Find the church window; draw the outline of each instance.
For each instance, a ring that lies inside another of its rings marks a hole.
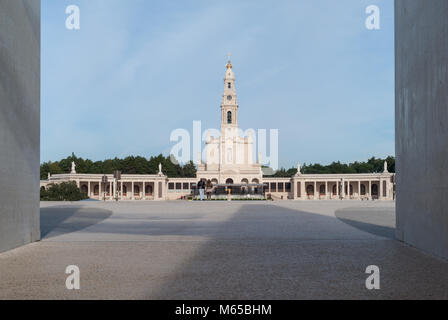
[[[230,90],[231,86],[231,83],[229,81],[228,83],[228,87]]]
[[[232,113],[233,112],[229,111],[227,113],[227,123],[230,124],[232,123]]]

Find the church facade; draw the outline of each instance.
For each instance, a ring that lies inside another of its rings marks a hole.
[[[241,136],[238,124],[238,103],[235,86],[235,77],[230,60],[226,66],[221,107],[221,122],[220,135],[216,137],[207,134],[205,149],[205,161],[201,161],[203,155],[198,155],[198,165],[196,178],[172,178],[165,176],[160,166],[158,174],[150,175],[122,174],[120,180],[114,180],[114,175],[90,174],[77,174],[74,164],[71,173],[53,175],[40,182],[41,188],[46,188],[51,184],[72,181],[76,182],[77,186],[91,198],[101,200],[152,200],[156,201],[181,199],[190,194],[199,179],[209,180],[215,185],[236,185],[264,184],[265,194],[276,200],[337,200],[344,199],[373,200],[393,200],[395,174],[387,172],[387,162],[382,173],[357,174],[301,174],[299,164],[297,174],[289,178],[263,177],[260,154],[257,161],[253,154],[253,139],[250,133],[245,137]],[[103,179],[107,176],[107,182]]]

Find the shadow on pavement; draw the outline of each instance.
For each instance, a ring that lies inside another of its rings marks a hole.
[[[364,208],[351,208],[336,210],[335,212],[335,216],[342,221],[347,224],[366,232],[376,235],[392,239],[395,239],[395,227],[396,221],[394,208]]]
[[[407,288],[403,287],[373,292],[365,289],[365,268],[375,262],[385,268],[382,280],[392,287],[401,281],[406,281],[406,277],[400,273],[405,264],[419,256],[419,252],[410,252],[399,242],[375,238],[345,227],[340,220],[330,216],[287,208],[279,206],[243,205],[229,220],[222,222],[214,228],[215,234],[207,241],[195,247],[188,243],[178,243],[188,253],[184,261],[176,266],[176,270],[166,277],[162,287],[148,292],[148,297],[158,299],[354,299],[384,298],[393,293],[398,297],[406,297]],[[419,269],[415,263],[411,263],[413,269]],[[372,230],[375,226],[363,229]]]
[[[40,209],[40,215],[41,235],[42,239],[46,238],[46,239],[60,235],[81,230],[98,223],[106,219],[112,215],[112,211],[96,208],[65,207],[48,207]]]

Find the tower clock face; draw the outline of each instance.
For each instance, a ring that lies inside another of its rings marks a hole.
[[[228,101],[232,100],[232,96],[230,95],[228,95],[227,98],[227,100],[230,100]]]

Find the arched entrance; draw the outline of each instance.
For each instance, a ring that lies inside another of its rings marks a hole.
[[[349,189],[348,190],[347,186],[346,184],[344,191],[345,189],[345,195],[349,195],[352,196],[353,194],[353,187],[350,183],[349,185]],[[349,194],[347,191],[349,190]]]
[[[361,184],[361,195],[366,195],[366,188],[364,184]]]
[[[229,178],[227,179],[226,180],[226,184],[233,184],[233,182],[234,184],[233,179]]]
[[[319,195],[325,195],[326,191],[325,189],[325,185],[320,185],[319,191]]]
[[[97,196],[99,195],[99,185],[95,185],[94,188],[94,195]]]
[[[371,193],[373,197],[378,197],[378,185],[376,184],[372,184],[371,189]]]
[[[145,188],[145,194],[152,196],[153,192],[153,188],[152,185],[146,185]]]
[[[312,185],[308,185],[306,188],[307,196],[314,196],[314,186]]]

